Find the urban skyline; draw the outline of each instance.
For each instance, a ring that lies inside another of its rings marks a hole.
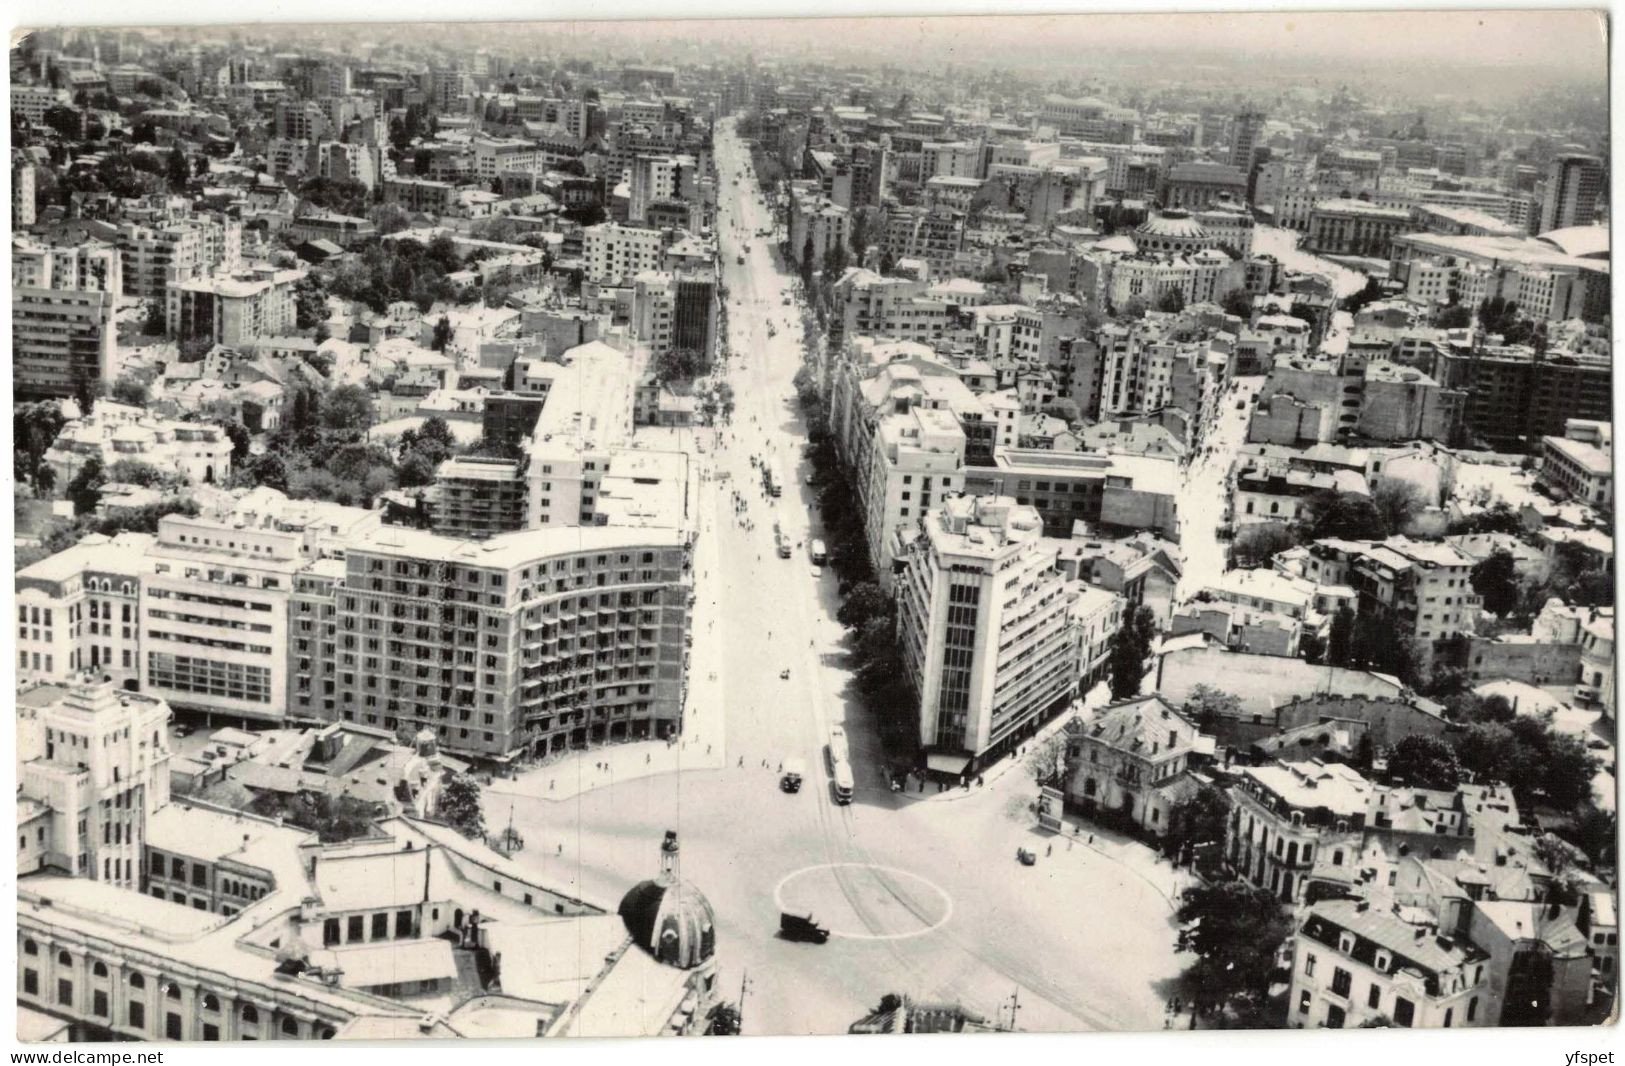
[[[1605,21],[1592,11],[1455,11],[508,23],[451,22],[50,28],[19,35],[10,53],[18,837],[19,1043],[1599,1026],[1613,1020],[1618,983],[1609,140]]]

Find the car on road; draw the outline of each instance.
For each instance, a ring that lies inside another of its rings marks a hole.
[[[819,944],[827,942],[830,936],[829,930],[817,924],[811,915],[801,916],[781,912],[780,936],[786,940]]]
[[[1022,865],[1029,866],[1035,865],[1036,861],[1036,853],[1026,848],[1018,848],[1017,855],[1017,859]]]
[[[195,732],[195,727],[187,723],[180,723],[175,726],[173,731],[175,736],[183,738],[188,737]]]
[[[799,792],[802,784],[805,771],[805,766],[802,760],[798,758],[785,759],[782,765],[782,771],[780,779],[780,787],[782,791],[793,794]]]

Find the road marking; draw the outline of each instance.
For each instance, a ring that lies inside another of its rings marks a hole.
[[[918,881],[939,896],[943,903],[945,913],[933,924],[924,928],[908,932],[886,934],[869,932],[855,933],[831,928],[831,935],[848,939],[880,941],[910,939],[932,933],[946,925],[953,915],[953,899],[944,889],[919,874],[898,868],[863,862],[837,862],[811,865],[789,872],[774,887],[774,902],[782,914],[788,911],[782,893],[784,886],[797,877],[818,871],[848,868],[885,872]]]

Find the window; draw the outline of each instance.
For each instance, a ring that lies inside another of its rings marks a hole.
[[[395,938],[411,938],[413,929],[413,912],[409,910],[396,911],[395,924]]]
[[[38,953],[38,948],[36,943],[30,939],[26,939],[23,946],[24,954],[35,957]]]
[[[1334,1004],[1328,1006],[1328,1010],[1326,1022],[1326,1028],[1339,1029],[1344,1027],[1345,1017],[1345,1012],[1343,1008]]]
[[[323,939],[324,946],[331,946],[340,943],[340,924],[338,918],[329,918],[324,920]]]
[[[131,973],[128,982],[131,989],[139,990],[144,989],[145,985],[144,977],[139,973]]]
[[[1478,997],[1474,997],[1469,1000],[1466,1018],[1468,1022],[1472,1022],[1476,1020],[1478,1001]]]
[[[145,1029],[145,1011],[144,1004],[138,1001],[129,1001],[128,1006],[128,1025],[132,1028],[140,1030]]]
[[[1311,1003],[1311,992],[1307,990],[1303,990],[1300,994],[1298,1010],[1300,1014],[1306,1014],[1309,1012]]]
[[[1350,973],[1340,968],[1334,968],[1334,972],[1331,987],[1332,992],[1340,996],[1346,997],[1350,994],[1352,977]]]
[[[353,942],[363,940],[365,923],[363,915],[352,915],[347,919],[346,942]]]
[[[73,1002],[73,986],[71,981],[66,979],[59,979],[57,986],[57,1001],[59,1005],[71,1006]]]
[[[36,971],[30,968],[25,968],[23,972],[23,986],[25,994],[32,995],[38,995],[38,975]]]
[[[92,972],[95,977],[105,978],[109,975],[106,967],[102,962],[98,961],[94,963]]]
[[[1447,1008],[1443,1021],[1443,1027],[1448,1028],[1452,1027],[1453,1017],[1453,1008]]]
[[[1313,976],[1315,972],[1316,960],[1316,956],[1312,954],[1306,954],[1304,964],[1304,972],[1306,976]]]
[[[1381,986],[1372,983],[1368,991],[1367,1003],[1369,1008],[1376,1009],[1380,1009],[1382,994]]]
[[[1396,997],[1393,1015],[1395,1024],[1402,1027],[1411,1027],[1414,1021],[1414,1004],[1403,997]]]
[[[371,939],[376,940],[386,939],[388,937],[389,917],[386,912],[379,912],[372,915],[371,926]]]
[[[107,993],[103,990],[93,990],[92,1014],[102,1017],[109,1017],[109,1005],[107,997]]]
[[[298,1023],[296,1019],[289,1017],[284,1017],[280,1024],[280,1030],[285,1035],[296,1037],[298,1036]]]
[[[247,1024],[252,1024],[257,1025],[259,1021],[257,1009],[251,1004],[245,1004],[242,1009],[242,1021]]]

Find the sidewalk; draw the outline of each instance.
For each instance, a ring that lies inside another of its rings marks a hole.
[[[1027,772],[1030,757],[1034,750],[1059,732],[1067,721],[1079,712],[1086,715],[1110,701],[1109,686],[1103,681],[1034,734],[1017,747],[1025,749],[1021,755],[1008,755],[980,774],[983,783],[979,786],[973,775],[969,789],[957,784],[937,793],[935,783],[928,781],[923,792],[919,791],[918,779],[894,795],[914,803],[945,803],[973,796],[995,785],[1009,773],[1016,770]],[[1036,797],[1036,782],[1032,789]]]
[[[682,728],[675,742],[644,740],[614,742],[564,753],[532,765],[513,778],[496,778],[485,790],[493,796],[514,795],[560,802],[618,782],[675,772],[722,768],[727,762],[724,721],[726,671],[720,640],[711,639],[721,615],[718,596],[719,550],[716,528],[719,484],[714,475],[715,449],[708,448],[699,465],[703,472],[696,509],[700,519],[693,560],[695,597],[690,627],[692,636]]]

